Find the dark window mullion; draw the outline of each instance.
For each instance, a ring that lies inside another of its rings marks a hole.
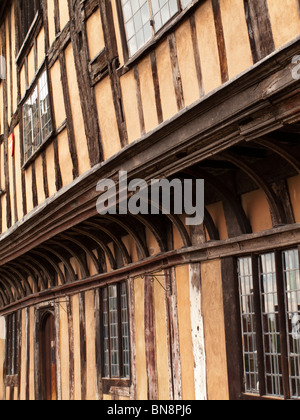
[[[262,316],[261,300],[260,283],[260,274],[259,265],[260,263],[258,255],[253,255],[252,258],[253,287],[254,299],[254,303],[256,323],[257,340],[258,364],[259,375],[260,389],[260,396],[266,395],[265,372],[264,347],[263,337]]]
[[[102,377],[106,379],[116,380],[117,379],[125,379],[124,370],[124,358],[123,349],[122,310],[122,283],[111,286],[112,287],[116,287],[117,292],[116,295],[116,309],[110,305],[110,291],[110,286],[101,290],[100,309],[101,315],[100,313],[101,335],[100,334],[101,341],[101,349],[102,361],[101,365],[102,373]],[[116,311],[116,337],[115,337],[118,341],[118,347],[117,351],[118,357],[118,376],[113,376],[112,367],[113,362],[112,359],[112,351],[114,351],[114,348],[112,348],[111,337],[111,314],[111,310],[114,314]],[[105,357],[104,334],[104,292],[107,291],[107,303],[108,325],[108,360],[109,378],[105,373]],[[126,299],[128,296],[126,291],[126,293]]]
[[[290,399],[289,376],[289,367],[288,348],[287,344],[288,342],[288,338],[286,328],[287,324],[286,313],[285,296],[284,281],[283,260],[282,251],[275,251],[276,272],[278,299],[279,318],[280,328],[281,359],[282,368],[283,376],[283,381],[284,395],[286,399]]]
[[[11,353],[12,351],[11,358],[11,362],[10,373],[11,375],[15,375],[16,371],[16,354],[17,348],[16,350],[17,336],[16,318],[16,314],[12,314],[14,315],[11,315],[12,319],[12,331],[11,335],[12,339],[12,346]]]
[[[11,317],[12,316],[8,315],[6,321],[6,364],[6,375],[10,375],[11,369],[11,342],[12,344],[11,336]]]
[[[110,313],[110,303],[109,290],[109,286],[106,288],[107,292],[107,311],[108,335],[108,357],[109,363],[108,361],[109,367],[109,377],[112,378],[112,372],[111,365],[112,367],[111,358],[111,332]]]
[[[17,348],[16,355],[16,372],[19,376],[20,372],[21,354],[21,342],[22,338],[21,323],[21,312],[19,311],[16,316],[16,344]]]
[[[42,123],[42,112],[40,100],[40,82],[41,78],[39,78],[37,82],[37,87],[36,85],[37,91],[37,97],[38,115],[39,134],[39,139],[36,141],[34,153],[38,147],[44,142],[43,136]]]
[[[129,334],[128,340],[129,358],[130,361],[131,348],[130,335],[130,326],[129,307],[129,294],[128,283],[125,281],[123,284],[125,285],[126,295],[126,303],[127,313],[128,331],[128,336]],[[131,378],[131,363],[129,360],[129,375]],[[122,346],[122,350],[123,360],[124,361],[124,349]],[[121,307],[121,319],[122,317],[122,305]],[[122,344],[123,342],[123,330],[122,332]],[[123,364],[123,371],[125,370],[124,367],[124,362]],[[121,286],[121,291],[122,289],[122,284]]]
[[[103,314],[104,310],[103,299],[103,290],[101,289],[99,294],[99,298],[100,322],[100,338],[101,358],[101,376],[104,377],[105,367],[105,358],[104,339],[104,325]]]
[[[123,348],[122,329],[122,324],[121,311],[122,313],[121,306],[122,308],[121,301],[121,284],[117,284],[117,305],[118,311],[117,309],[118,317],[118,332],[119,338],[118,336],[119,350],[119,374],[121,379],[124,375],[123,374],[124,370],[123,365]]]
[[[103,354],[102,359],[102,376],[106,378],[105,371],[105,357],[104,338],[104,292],[106,289],[107,293],[107,304],[108,330],[108,362],[109,374],[109,378],[111,378],[111,362],[110,341],[110,331],[109,310],[109,302],[108,295],[109,291],[107,286],[106,288],[102,289],[100,294],[101,296],[101,307],[100,305],[101,313],[101,325],[102,329],[101,333],[102,353]]]
[[[18,334],[18,323],[16,314],[8,315],[6,322],[7,326],[6,339],[6,363],[5,374],[8,376],[16,375],[18,371],[19,356],[18,351],[19,347]]]

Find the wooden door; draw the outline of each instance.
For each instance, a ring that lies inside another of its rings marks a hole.
[[[42,321],[41,329],[40,334],[40,359],[41,387],[41,394],[43,400],[57,400],[56,377],[56,357],[55,334],[55,322],[54,315],[48,312],[44,317]]]

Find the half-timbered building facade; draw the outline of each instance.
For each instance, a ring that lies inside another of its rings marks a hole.
[[[300,399],[300,144],[300,3],[296,0],[0,0],[0,400],[172,399]],[[205,179],[205,218],[202,226],[187,226],[184,215],[168,214],[99,215],[96,208],[98,180],[109,179],[118,182],[119,171],[126,171],[129,179]]]

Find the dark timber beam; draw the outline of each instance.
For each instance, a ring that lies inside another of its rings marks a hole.
[[[300,173],[300,163],[298,159],[296,158],[283,146],[278,145],[277,142],[273,141],[270,139],[264,137],[264,138],[254,140],[254,142],[266,148],[267,148],[280,156],[286,161],[296,170],[299,175]]]
[[[28,266],[32,267],[35,271],[37,277],[37,281],[40,282],[40,290],[44,290],[54,286],[55,284],[56,286],[55,279],[47,266],[47,263],[37,251],[32,251],[30,254],[25,256],[26,257]],[[38,258],[33,257],[33,255],[38,256]]]
[[[27,278],[19,271],[14,268],[13,265],[14,264],[9,263],[11,264],[7,264],[8,269],[11,270],[14,275],[18,276],[21,282],[22,285],[22,282],[24,286],[26,290],[25,289],[25,294],[28,295],[32,294],[33,292],[33,291],[29,283]]]
[[[4,306],[8,305],[12,302],[10,302],[9,293],[7,296],[7,285],[5,285],[2,281],[0,277],[0,282],[3,286],[3,289],[0,285],[0,293],[2,300]]]
[[[128,136],[126,122],[124,116],[122,93],[120,81],[117,71],[119,64],[117,41],[115,30],[111,0],[98,0],[102,23],[103,32],[106,49],[106,59],[108,63],[109,74],[110,78],[113,97],[113,100],[118,128],[121,144],[124,148],[128,143]],[[119,1],[116,0],[119,18],[122,19],[122,14],[119,9]],[[127,48],[127,42],[122,46]]]
[[[87,268],[83,261],[79,257],[77,253],[73,251],[70,247],[62,243],[55,240],[51,240],[47,243],[50,244],[52,244],[56,246],[61,248],[69,253],[71,257],[72,257],[78,262],[81,272],[82,277],[85,278],[89,276]],[[65,252],[62,253],[65,255]]]
[[[0,307],[4,307],[6,303],[5,302],[5,296],[2,290],[1,289],[0,287]]]
[[[25,296],[25,294],[23,289],[20,284],[19,286],[15,281],[8,272],[8,271],[1,268],[0,271],[0,275],[7,283],[10,287],[9,286],[9,290],[13,290],[15,294],[14,297],[12,293],[12,296],[13,300],[17,300]]]
[[[28,256],[24,256],[24,258],[22,258],[22,265],[23,265],[25,270],[26,270],[30,273],[29,275],[32,279],[34,283],[36,293],[37,292],[38,292],[45,289],[44,284],[44,279],[42,279],[40,274],[36,268],[36,267],[31,264],[32,263],[28,261]],[[20,262],[19,264],[14,262],[14,263],[16,266],[20,266],[21,264]]]
[[[38,248],[42,250],[42,251],[46,251],[49,255],[49,253],[55,255],[58,259],[59,261],[63,263],[63,264],[66,268],[70,276],[72,282],[77,280],[77,277],[72,266],[68,260],[61,254],[50,247],[46,246],[48,245],[43,245]]]
[[[7,283],[7,279],[1,273],[0,275],[0,283],[4,286],[4,290],[7,292],[8,296],[8,303],[12,303],[15,299],[12,293],[12,291]],[[4,278],[5,280],[2,279]]]
[[[204,224],[207,230],[210,240],[211,241],[218,241],[220,240],[220,236],[217,228],[212,217],[207,209],[205,207]]]
[[[138,249],[141,253],[142,259],[146,258],[150,255],[149,254],[146,244],[142,241],[138,234],[130,227],[118,217],[110,216],[111,215],[107,215],[103,216],[100,216],[103,218],[111,221],[122,227],[134,240],[138,248]]]
[[[126,247],[122,241],[122,240],[118,238],[118,236],[114,234],[111,230],[105,228],[105,227],[98,223],[89,221],[84,224],[91,227],[92,227],[99,231],[104,233],[115,243],[119,250],[122,256],[124,266],[125,265],[129,265],[132,261],[130,255],[129,255]]]
[[[22,261],[22,264],[15,261],[11,262],[10,264],[20,270],[26,273],[25,276],[27,276],[27,278],[31,277],[33,284],[33,293],[37,293],[39,291],[38,288],[38,284],[36,280],[35,273],[29,270],[24,262],[24,258]]]
[[[270,208],[272,218],[274,226],[283,224],[287,223],[283,208],[272,188],[268,186],[267,182],[262,179],[261,175],[256,173],[250,166],[245,163],[240,159],[236,157],[230,152],[222,153],[222,155],[225,159],[232,163],[241,170],[249,176],[258,187],[263,190],[267,198]]]
[[[254,63],[258,62],[265,57],[270,54],[275,50],[275,46],[269,14],[267,0],[244,0],[244,4],[246,19],[248,30],[252,54]]]
[[[66,283],[65,277],[58,264],[54,260],[44,253],[34,250],[30,254],[31,259],[40,269],[43,274],[44,272],[45,279],[48,281],[47,286],[49,288],[54,287],[58,285],[58,280],[60,277],[62,285]],[[33,254],[39,258],[33,258],[32,255]]]
[[[221,13],[220,0],[212,0],[212,4],[215,24],[217,37],[217,42],[219,54],[221,74],[222,83],[228,82],[229,78],[229,72],[228,67],[226,50],[224,33]]]
[[[6,277],[10,279],[12,285],[13,283],[14,285],[16,290],[18,290],[19,297],[24,297],[26,296],[26,292],[23,286],[23,285],[18,279],[15,274],[11,273],[7,266],[6,268],[5,266],[5,273]]]
[[[26,255],[27,259],[29,260],[31,265],[35,270],[38,280],[41,282],[42,286],[42,290],[44,290],[48,288],[44,279],[40,273],[44,273],[45,277],[48,281],[48,284],[53,287],[55,284],[51,275],[47,269],[46,269],[45,265],[41,263],[41,257],[44,257],[41,254],[34,250],[29,254],[31,255]],[[32,256],[32,254],[36,255],[40,258],[37,259]],[[42,270],[39,273],[38,269]],[[37,270],[36,265],[38,268]]]
[[[163,233],[167,234],[167,232],[163,230],[165,227],[165,222],[161,223],[161,218],[157,218],[157,222],[156,224],[151,222],[150,220],[151,218],[146,216],[140,215],[136,215],[135,218],[141,222],[145,227],[149,229],[149,230],[154,236],[160,248],[161,252],[166,252],[168,249],[168,245],[166,239],[167,239]],[[161,229],[157,228],[159,226]]]
[[[91,81],[89,71],[89,56],[85,23],[82,18],[82,12],[83,2],[79,0],[67,0],[69,9],[70,21],[71,21],[70,28],[71,40],[73,49],[77,80],[83,117],[85,131],[89,153],[90,163],[92,167],[103,160],[103,154],[99,123],[98,118],[96,99],[94,90],[91,85]]]
[[[78,240],[70,235],[65,233],[58,236],[61,238],[70,242],[78,247],[84,252],[86,253],[86,254],[91,260],[97,272],[98,273],[102,272],[101,269],[100,265],[97,259],[92,251]]]
[[[189,169],[184,171],[185,173],[192,176],[197,179],[202,178],[211,186],[217,191],[222,198],[224,203],[224,209],[226,221],[229,237],[234,237],[239,236],[243,234],[252,233],[252,230],[249,221],[241,204],[241,202],[237,195],[236,195],[218,178],[214,176],[207,172],[201,170],[195,169]]]
[[[83,236],[87,237],[96,243],[103,251],[108,258],[109,261],[112,268],[112,269],[116,269],[117,268],[117,264],[115,259],[111,251],[108,246],[107,246],[95,235],[86,230],[81,226],[78,228],[73,228],[72,230],[77,233]]]

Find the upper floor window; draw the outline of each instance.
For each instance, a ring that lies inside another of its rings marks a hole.
[[[130,57],[132,56],[156,34],[169,20],[180,12],[190,4],[194,0],[121,0],[128,48],[128,52]]]
[[[36,15],[40,8],[40,0],[19,0],[20,27],[19,28],[19,46],[21,47],[34,20]]]
[[[46,69],[38,80],[30,96],[25,103],[23,107],[23,126],[24,146],[25,162],[31,157],[42,143],[47,140],[47,139],[52,132],[52,123],[47,75]]]

